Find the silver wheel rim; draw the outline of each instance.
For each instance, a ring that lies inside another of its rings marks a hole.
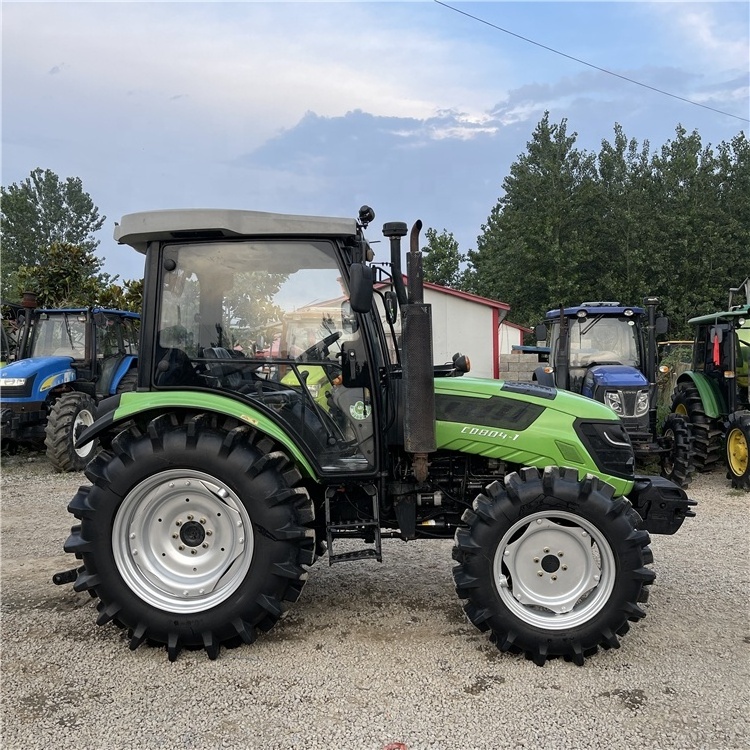
[[[94,423],[94,417],[91,411],[87,409],[83,409],[76,414],[74,419],[72,432],[74,445],[83,431]],[[79,448],[74,448],[75,453],[80,457],[85,459],[93,450],[95,441],[92,440]]]
[[[496,551],[493,568],[495,585],[503,602],[514,615],[529,625],[551,630],[563,630],[586,623],[600,611],[611,595],[616,579],[616,564],[610,544],[596,526],[575,514],[563,511],[548,511],[531,514],[516,522],[504,535]]]
[[[112,533],[112,547],[117,568],[128,587],[145,602],[161,610],[186,614],[204,611],[224,601],[239,588],[250,567],[254,548],[252,524],[244,505],[232,490],[213,476],[188,469],[175,469],[158,473],[141,482],[127,494],[116,513]]]

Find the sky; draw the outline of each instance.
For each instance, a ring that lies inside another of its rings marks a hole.
[[[552,124],[566,120],[578,148],[596,153],[621,124],[626,136],[657,151],[675,136],[677,126],[699,133],[704,147],[750,133],[750,4],[743,2],[433,2],[82,2],[4,2],[2,7],[2,186],[21,182],[37,167],[80,179],[106,221],[96,236],[105,271],[123,280],[142,277],[143,257],[112,239],[114,224],[125,213],[166,208],[226,208],[353,217],[363,203],[376,210],[367,238],[378,241],[375,260],[387,260],[388,246],[380,231],[384,222],[422,220],[425,227],[452,232],[462,253],[472,249],[502,191],[502,183],[547,110]]]

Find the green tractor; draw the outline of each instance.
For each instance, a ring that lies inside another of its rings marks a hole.
[[[53,578],[98,598],[98,624],[113,623],[127,632],[132,650],[144,642],[165,645],[170,661],[184,648],[202,648],[214,659],[222,648],[252,643],[259,632],[269,630],[301,593],[311,564],[327,553],[329,564],[382,559],[383,539],[454,539],[455,585],[469,619],[503,651],[524,654],[538,664],[560,656],[579,664],[600,648],[617,648],[631,621],[641,620],[652,582],[650,533],[673,534],[693,512],[685,491],[663,477],[635,475],[632,445],[620,419],[605,405],[549,386],[469,378],[464,356],[447,365],[433,365],[430,305],[424,304],[418,221],[411,230],[407,283],[401,271],[401,239],[409,231],[403,222],[386,223],[382,231],[390,242],[390,262],[377,264],[364,232],[375,214],[365,205],[356,220],[220,210],[157,211],[123,216],[114,238],[145,254],[144,307],[137,391],[110,397],[79,443],[114,435],[85,471],[92,485],[81,487],[67,507],[77,520],[63,548],[81,562]]]
[[[698,471],[709,471],[725,457],[728,470],[727,476],[734,488],[750,491],[750,462],[748,457],[750,441],[750,392],[748,378],[750,359],[750,277],[738,287],[730,289],[728,310],[694,318],[688,322],[695,327],[692,370],[680,375],[673,395],[672,412],[689,419],[693,437],[691,458]],[[737,295],[742,295],[740,304],[735,303]]]

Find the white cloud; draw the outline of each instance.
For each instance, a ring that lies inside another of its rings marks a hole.
[[[89,100],[87,117],[102,118],[131,129],[149,130],[155,116],[181,119],[195,129],[210,128],[222,131],[226,140],[262,141],[282,127],[293,126],[308,109],[332,117],[357,107],[378,114],[425,118],[441,107],[451,105],[479,113],[490,104],[488,92],[468,82],[456,60],[460,56],[452,40],[411,26],[406,45],[401,10],[385,15],[369,4],[319,4],[301,7],[292,13],[287,4],[116,4],[80,5],[66,4],[6,4],[4,11],[4,58],[15,69],[6,97],[27,98],[31,92],[65,110],[66,103]],[[58,73],[51,82],[41,75],[49,70]],[[467,55],[463,49],[464,65],[479,49]]]
[[[750,57],[750,6],[745,2],[697,3],[688,2],[680,4],[668,3],[649,4],[646,10],[658,21],[665,42],[675,63],[689,62],[691,68],[704,71],[708,74],[729,70],[747,71]]]

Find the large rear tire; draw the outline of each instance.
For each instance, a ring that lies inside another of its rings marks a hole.
[[[93,456],[98,448],[98,442],[94,440],[79,448],[75,448],[75,443],[82,432],[95,421],[96,403],[91,396],[80,392],[70,392],[62,395],[52,404],[45,429],[45,443],[48,460],[56,470],[62,472],[81,471]]]
[[[132,368],[124,374],[116,388],[116,394],[121,394],[126,392],[135,391],[137,387],[137,379],[138,373],[135,368]]]
[[[715,464],[721,460],[723,427],[718,421],[707,416],[699,391],[692,383],[680,383],[674,391],[671,412],[684,417],[690,422],[693,440],[691,454],[696,469],[701,472],[710,471],[714,468]]]
[[[101,453],[85,470],[93,486],[81,487],[67,508],[78,519],[64,548],[84,561],[73,588],[98,596],[99,626],[111,621],[129,632],[131,650],[145,641],[165,645],[171,662],[183,647],[204,647],[211,659],[217,658],[221,645],[232,646],[255,641],[257,630],[268,631],[285,612],[284,602],[297,601],[308,575],[304,567],[314,560],[314,507],[306,490],[296,486],[302,478],[287,456],[276,450],[272,441],[247,427],[231,423],[220,427],[202,415],[186,418],[164,415],[152,420],[144,433],[135,428],[121,434],[112,442],[112,453]]]
[[[550,657],[561,656],[580,665],[600,647],[619,648],[619,638],[629,630],[629,621],[638,621],[646,615],[638,604],[646,601],[655,573],[645,566],[653,562],[648,531],[637,529],[641,519],[625,498],[612,499],[613,488],[590,476],[580,481],[575,470],[549,467],[542,473],[532,467],[506,476],[504,485],[494,481],[464,514],[467,527],[457,530],[453,555],[458,564],[453,570],[458,597],[467,600],[463,610],[478,629],[491,632],[491,639],[503,652],[523,653],[540,666]]]
[[[689,485],[693,478],[695,470],[695,464],[692,458],[692,435],[691,426],[684,416],[672,413],[666,416],[662,430],[662,438],[667,444],[667,452],[661,454],[661,475],[684,489]]]
[[[726,439],[727,478],[731,479],[732,488],[750,491],[750,459],[749,455],[750,437],[750,411],[738,411],[729,415]]]

